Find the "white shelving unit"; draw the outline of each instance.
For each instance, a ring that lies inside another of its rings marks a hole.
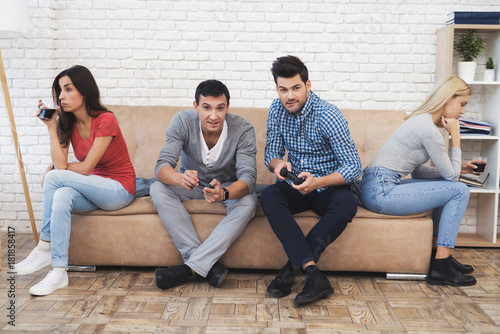
[[[484,97],[483,119],[492,125],[492,136],[466,135],[461,136],[461,141],[481,141],[481,154],[488,157],[487,167],[490,175],[487,188],[471,188],[471,193],[477,193],[479,197],[477,212],[477,234],[459,233],[456,244],[458,246],[489,247],[500,247],[500,238],[497,226],[498,225],[500,182],[500,81],[491,82],[475,81],[468,83],[473,89],[477,86],[483,91]],[[462,33],[469,29],[473,29],[481,34],[485,34],[488,41],[486,52],[486,57],[492,57],[495,65],[495,74],[496,80],[500,80],[500,25],[448,25],[438,30],[437,35],[436,67],[435,76],[436,81],[445,76],[453,74],[453,64],[458,60],[453,57],[453,47],[455,39]]]

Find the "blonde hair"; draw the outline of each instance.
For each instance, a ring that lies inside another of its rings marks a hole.
[[[441,109],[448,101],[457,96],[466,96],[471,95],[471,89],[467,83],[457,76],[451,75],[443,78],[438,81],[424,102],[416,109],[412,113],[405,117],[405,119],[424,113],[434,113]]]

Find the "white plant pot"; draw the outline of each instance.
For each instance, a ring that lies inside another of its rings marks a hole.
[[[483,80],[491,82],[491,81],[495,81],[495,73],[494,69],[485,69],[484,74]]]
[[[458,62],[457,64],[458,76],[468,83],[474,81],[475,74],[477,65],[477,62]]]

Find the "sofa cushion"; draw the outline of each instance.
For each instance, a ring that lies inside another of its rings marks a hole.
[[[113,211],[96,210],[85,213],[77,213],[80,215],[113,216],[148,214],[156,214],[157,212],[149,197],[139,197],[130,205],[122,209]],[[204,200],[190,200],[183,203],[189,214],[212,214],[225,215],[226,211],[225,206],[219,203],[211,204]],[[430,211],[412,215],[403,216],[389,215],[385,215],[374,213],[362,207],[358,207],[356,218],[396,219],[407,218],[412,218],[429,217]],[[315,213],[311,210],[308,210],[297,214],[293,216],[298,217],[312,217],[319,220],[320,216]],[[265,215],[260,205],[257,208],[255,217],[265,216]]]
[[[386,219],[356,218],[347,227],[340,237],[325,250],[318,264],[322,270],[363,271],[424,274],[428,271],[432,242],[432,232],[433,226],[431,218],[418,218],[412,219],[391,217],[390,222]],[[98,216],[73,214],[69,255],[70,265],[163,266],[182,264],[182,259],[169,234],[157,214],[145,214],[114,216]],[[222,263],[231,268],[279,269],[284,265],[287,259],[282,246],[265,217],[256,215],[249,223],[243,232],[231,246],[221,259]],[[201,242],[205,240],[224,216],[215,214],[193,214],[191,218]],[[301,217],[297,221],[306,235],[317,222],[317,217]]]

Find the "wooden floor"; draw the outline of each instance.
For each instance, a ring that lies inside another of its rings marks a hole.
[[[468,332],[479,333],[500,333],[500,249],[457,249],[452,253],[456,258],[475,265],[478,284],[471,287],[428,286],[424,281],[387,281],[381,273],[326,273],[335,290],[335,295],[299,309],[293,306],[293,299],[300,290],[303,277],[297,277],[292,295],[282,299],[266,298],[265,290],[277,271],[231,271],[220,288],[215,289],[202,279],[193,280],[187,284],[164,291],[157,289],[154,283],[154,268],[100,268],[95,272],[69,272],[69,286],[45,297],[31,297],[28,292],[29,287],[44,277],[48,269],[36,274],[15,277],[15,297],[11,297],[7,260],[7,234],[2,231],[2,270],[0,274],[0,332],[95,333],[116,333],[120,332],[139,333],[149,332],[172,333],[352,333],[446,333]],[[25,257],[34,246],[31,234],[15,234],[16,261]],[[15,302],[15,327],[9,324],[9,304]]]

